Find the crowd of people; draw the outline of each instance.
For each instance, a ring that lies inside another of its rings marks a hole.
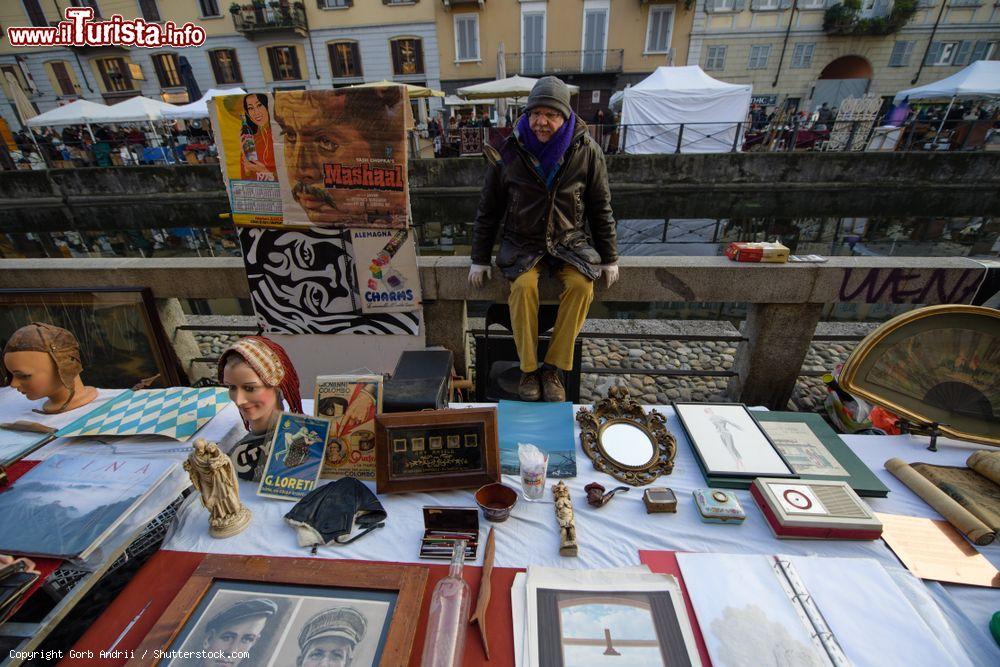
[[[63,127],[60,132],[50,127],[22,129],[12,135],[16,149],[12,150],[5,142],[0,141],[0,165],[6,169],[82,166],[110,166],[117,163],[129,165],[168,161],[168,150],[173,149],[174,155],[170,160],[176,159],[177,152],[194,151],[200,158],[204,156],[215,157],[217,153],[211,133],[203,122],[193,121],[182,127],[178,124],[168,129],[159,129],[155,132],[147,126],[135,125],[79,125]],[[146,148],[167,147],[151,157]]]

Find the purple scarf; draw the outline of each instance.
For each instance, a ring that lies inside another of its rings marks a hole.
[[[527,112],[520,117],[517,125],[518,135],[524,146],[540,163],[540,171],[547,184],[551,187],[552,180],[560,161],[571,143],[574,133],[576,122],[575,114],[571,110],[571,115],[546,143],[539,141],[530,127]]]

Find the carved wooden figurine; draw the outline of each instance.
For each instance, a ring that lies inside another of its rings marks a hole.
[[[553,487],[553,493],[555,500],[555,508],[557,520],[560,527],[560,556],[577,556],[578,552],[573,509],[568,487],[561,481]]]
[[[209,514],[209,532],[214,538],[225,538],[238,534],[249,525],[252,515],[251,511],[240,501],[237,478],[230,458],[221,452],[217,444],[209,443],[202,439],[197,439],[194,443],[194,449],[184,464],[184,469],[188,472],[194,487],[201,495],[201,499]]]

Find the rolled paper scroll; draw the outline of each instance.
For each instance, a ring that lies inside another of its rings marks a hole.
[[[967,461],[968,467],[974,470],[981,475],[1000,485],[1000,451],[993,451],[979,450],[972,454]]]
[[[898,458],[892,458],[885,462],[885,468],[896,477],[946,519],[960,532],[977,545],[984,546],[993,542],[997,536],[990,528],[962,506],[905,462]]]

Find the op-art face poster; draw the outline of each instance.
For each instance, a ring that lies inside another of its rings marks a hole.
[[[408,312],[420,308],[421,294],[414,235],[408,230],[391,230],[377,229],[361,230],[355,229],[351,231],[352,250],[362,313]]]
[[[380,88],[292,91],[279,91],[272,95],[256,94],[216,97],[213,124],[236,224],[406,229],[409,219],[405,131],[407,96],[402,85]]]

